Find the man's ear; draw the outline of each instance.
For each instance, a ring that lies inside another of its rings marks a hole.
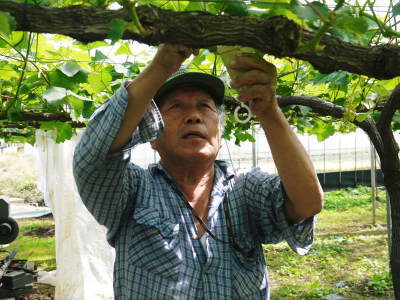
[[[157,144],[156,140],[152,140],[154,141],[150,141],[151,148],[156,151],[158,150]]]

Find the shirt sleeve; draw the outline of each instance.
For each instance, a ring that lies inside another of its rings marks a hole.
[[[95,111],[88,124],[74,152],[73,169],[75,181],[83,203],[100,224],[105,225],[108,230],[108,240],[112,240],[118,229],[123,216],[128,214],[130,209],[133,209],[135,198],[134,196],[140,183],[144,170],[130,163],[131,148],[138,144],[146,142],[156,138],[161,132],[163,128],[162,118],[154,103],[148,109],[129,142],[119,152],[109,153],[109,148],[119,132],[125,112],[128,100],[127,89],[123,85],[111,98]]]
[[[311,217],[297,224],[292,225],[288,223],[287,219],[284,212],[284,204],[287,198],[286,194],[280,180],[279,176],[265,173],[258,169],[254,169],[246,175],[245,189],[247,197],[247,201],[249,212],[249,220],[252,220],[252,231],[256,233],[256,238],[262,243],[277,243],[286,240],[292,250],[301,255],[306,254],[310,248],[313,242],[314,230],[314,226],[316,222],[316,217]]]

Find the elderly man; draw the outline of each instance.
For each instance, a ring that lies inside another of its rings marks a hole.
[[[96,112],[89,124],[75,152],[74,161],[74,174],[83,202],[99,222],[107,227],[109,241],[116,251],[114,274],[115,299],[269,299],[268,276],[262,248],[262,243],[275,243],[286,240],[292,249],[303,255],[312,243],[314,216],[321,210],[323,194],[314,169],[306,153],[278,107],[275,95],[276,73],[274,66],[255,56],[249,55],[237,56],[230,68],[246,70],[230,84],[240,92],[239,100],[250,103],[251,110],[263,127],[272,152],[279,176],[267,174],[258,169],[236,170],[226,163],[216,159],[221,143],[221,106],[224,94],[224,85],[217,77],[199,73],[185,73],[171,78],[186,58],[198,52],[180,45],[163,44],[159,49],[150,65],[134,80],[123,87]],[[130,162],[130,150],[135,144],[149,142],[161,157],[160,162],[143,169]]]

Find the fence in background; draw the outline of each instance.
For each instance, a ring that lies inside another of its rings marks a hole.
[[[337,188],[349,186],[354,186],[358,184],[366,184],[371,181],[371,168],[373,160],[371,158],[373,151],[368,137],[361,129],[346,135],[336,134],[322,142],[318,142],[315,136],[301,135],[297,135],[309,154],[319,176],[322,185],[327,189]],[[253,135],[256,139],[256,143],[244,142],[239,146],[235,146],[234,141],[222,141],[222,147],[219,154],[218,159],[226,160],[232,163],[236,167],[247,168],[254,167],[258,167],[267,172],[272,173],[276,173],[276,168],[272,158],[272,155],[262,129],[258,128],[253,128]],[[146,168],[149,164],[159,160],[158,154],[152,149],[149,144],[135,146],[132,152],[132,161],[141,166]],[[21,150],[21,145],[13,145],[1,144],[0,153]],[[382,184],[382,176],[380,171],[379,160],[376,161],[377,169],[376,175],[377,185]],[[395,132],[395,138],[399,143],[399,134]],[[29,145],[25,145],[25,152],[30,149]]]
[[[373,159],[371,159],[373,152],[368,136],[360,129],[354,132],[346,135],[336,134],[322,142],[318,142],[317,138],[313,136],[303,135],[298,135],[301,142],[309,154],[319,176],[321,183],[325,189],[330,189],[356,185],[361,184],[365,185],[371,182],[371,167],[373,163]],[[253,133],[256,143],[244,142],[240,146],[236,146],[233,141],[223,141],[222,146],[218,158],[224,160],[230,161],[235,167],[248,168],[255,166],[269,173],[276,173],[276,168],[272,158],[271,152],[263,132],[261,128],[254,128]],[[143,167],[151,163],[158,161],[158,155],[147,144],[138,146],[133,150],[132,161]],[[376,175],[377,185],[382,185],[382,173],[380,172],[379,159],[376,162]],[[396,133],[396,139],[399,143],[398,133]]]

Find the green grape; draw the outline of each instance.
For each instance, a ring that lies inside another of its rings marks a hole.
[[[235,79],[238,75],[246,71],[248,71],[244,69],[232,69],[229,67],[231,63],[236,57],[237,54],[247,53],[258,54],[256,50],[252,48],[248,47],[234,46],[217,46],[216,49],[217,47],[215,54],[220,55],[227,70],[231,78],[231,79]]]

